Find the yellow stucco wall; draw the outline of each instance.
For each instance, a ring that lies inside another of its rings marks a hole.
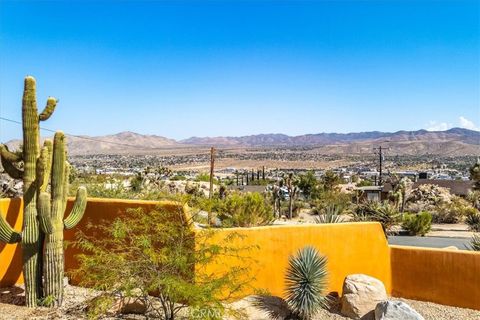
[[[475,309],[480,310],[480,253],[461,250],[446,250],[430,248],[416,248],[391,245],[392,278],[392,295],[401,297],[434,302],[442,304]]]
[[[252,284],[254,288],[267,290],[273,294],[282,296],[284,289],[284,277],[288,262],[288,257],[299,249],[307,245],[315,246],[320,253],[328,257],[329,283],[329,292],[335,291],[341,294],[343,281],[348,274],[363,273],[382,280],[389,293],[391,288],[391,282],[389,248],[381,227],[379,223],[343,223],[341,224],[307,225],[285,226],[269,226],[253,228],[235,228],[221,230],[216,236],[220,239],[224,239],[230,233],[236,233],[240,236],[235,240],[242,246],[258,246],[258,250],[253,249],[247,252],[257,262],[251,270],[251,277],[255,278]],[[234,263],[227,260],[216,266],[216,268],[227,268]],[[249,264],[252,259],[245,259]],[[240,254],[246,257],[246,252]]]
[[[368,274],[381,280],[392,295],[476,309],[480,310],[480,253],[393,246],[388,246],[379,223],[345,223],[341,224],[282,226],[272,226],[253,228],[239,228],[218,230],[216,237],[222,239],[233,232],[243,236],[236,240],[243,246],[255,245],[260,248],[249,252],[257,262],[251,269],[251,277],[255,279],[252,284],[256,289],[267,289],[271,294],[282,295],[284,288],[284,277],[289,255],[306,245],[313,245],[323,254],[327,256],[330,275],[329,284],[329,291],[337,291],[340,295],[343,280],[348,274],[359,273]],[[89,199],[84,219],[77,227],[65,233],[65,240],[72,240],[77,230],[84,230],[87,222],[98,223],[103,219],[108,220],[125,213],[126,209],[140,207],[147,209],[155,207],[159,202],[103,199]],[[22,282],[21,271],[21,253],[20,246],[0,243],[0,288]],[[22,206],[21,199],[1,199],[0,204],[0,212],[16,230],[21,230],[22,216]],[[75,249],[69,247],[65,254],[67,270],[75,266]],[[168,208],[178,208],[178,204],[162,201],[162,205]],[[227,268],[231,262],[226,260],[215,268]],[[245,263],[251,264],[251,260],[246,259]],[[70,200],[68,210],[72,205]]]

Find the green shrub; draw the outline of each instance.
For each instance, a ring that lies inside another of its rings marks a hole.
[[[268,203],[263,195],[259,193],[232,193],[231,195],[227,196],[225,200],[217,202],[212,210],[217,212],[217,216],[222,220],[222,225],[226,227],[248,227],[264,225],[272,223],[274,219],[272,207]]]
[[[402,229],[408,231],[410,235],[414,236],[419,235],[423,236],[431,230],[432,215],[428,212],[423,211],[417,214],[411,214],[407,213],[403,215]]]
[[[158,208],[147,212],[140,209],[132,210],[113,221],[103,221],[97,225],[89,224],[87,233],[78,232],[75,245],[85,253],[77,255],[79,266],[71,275],[80,281],[80,285],[101,291],[101,297],[92,300],[89,316],[97,319],[119,299],[132,298],[145,303],[156,316],[171,320],[175,319],[179,311],[186,308],[215,311],[209,314],[222,314],[228,306],[223,303],[226,297],[239,299],[238,294],[248,285],[246,280],[249,267],[240,267],[246,258],[241,253],[252,248],[241,248],[229,245],[238,234],[233,234],[214,242],[209,240],[216,234],[210,228],[194,232],[193,221],[186,218],[181,209],[170,211]],[[208,274],[194,270],[203,270],[209,265],[217,263],[225,258],[238,260],[238,264],[223,272]],[[156,293],[156,297],[149,296],[150,293]]]
[[[432,214],[434,223],[441,223],[452,224],[460,222],[463,218],[471,214],[475,209],[465,200],[461,198],[456,196],[452,196],[451,202],[447,203],[442,203],[436,206],[433,210]]]
[[[385,236],[389,233],[392,227],[400,222],[401,218],[401,214],[399,213],[398,209],[395,205],[391,204],[387,201],[384,201],[383,203],[372,201],[367,201],[356,206],[354,209],[352,214],[354,221],[375,221],[381,223]]]
[[[465,221],[469,227],[470,230],[476,232],[480,232],[480,213],[476,212],[471,214],[466,217]]]
[[[172,181],[181,181],[188,180],[186,179],[188,178],[183,175],[175,174],[177,175],[175,175],[169,179]]]

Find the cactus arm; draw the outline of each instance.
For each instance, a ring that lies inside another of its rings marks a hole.
[[[49,149],[49,143],[51,146],[51,141],[46,140],[41,150],[40,156],[37,161],[37,165],[36,170],[37,170],[38,192],[46,192],[48,185],[50,176],[51,164],[51,154]]]
[[[39,116],[39,120],[42,121],[44,121],[48,119],[53,113],[55,109],[57,102],[56,98],[50,97],[47,99],[47,103],[46,106],[42,112]]]
[[[62,201],[63,205],[62,212],[65,212],[68,197],[69,189],[69,181],[70,169],[70,165],[67,160],[66,162],[65,160],[64,182],[63,188]]]
[[[22,159],[21,155],[9,151],[7,146],[2,144],[0,144],[0,155],[7,160],[11,162],[17,162],[22,160]]]
[[[74,204],[71,212],[68,217],[64,220],[64,225],[65,229],[70,229],[74,227],[79,223],[82,218],[85,211],[87,200],[86,202],[87,195],[86,188],[82,186],[77,191],[77,192]]]
[[[3,154],[0,158],[1,158],[1,161],[3,168],[11,178],[16,179],[21,179],[23,176],[23,171],[14,166],[12,162],[5,158],[4,159]]]
[[[50,194],[46,192],[43,192],[39,195],[38,200],[37,207],[39,223],[42,230],[45,234],[51,234],[53,231],[53,225],[52,227],[50,212],[51,212],[50,203]]]
[[[16,243],[21,241],[21,235],[20,233],[15,231],[8,223],[3,216],[3,215],[0,214],[0,241],[11,244]]]

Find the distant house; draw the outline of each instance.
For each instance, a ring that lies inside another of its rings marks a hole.
[[[360,202],[365,200],[372,201],[379,201],[383,199],[382,193],[383,187],[381,186],[364,186],[360,187],[356,187],[354,190],[355,190],[357,194],[357,198]]]
[[[417,188],[421,185],[435,185],[449,189],[450,193],[454,195],[462,197],[466,197],[473,187],[474,183],[473,181],[457,180],[421,179],[413,183],[412,188],[413,189]],[[377,201],[384,200],[388,199],[390,191],[393,191],[393,187],[390,183],[386,183],[382,186],[374,186],[356,187],[355,189],[358,193],[359,199],[360,201],[365,200]]]

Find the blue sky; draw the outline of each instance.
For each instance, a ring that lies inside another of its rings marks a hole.
[[[43,126],[75,134],[102,135],[127,130],[179,139],[194,136],[242,135],[262,133],[284,133],[293,135],[322,132],[390,131],[421,129],[444,129],[454,126],[477,128],[480,124],[480,7],[479,1],[294,1],[207,1],[175,2],[147,1],[143,2],[43,1],[20,2],[1,0],[0,5],[0,116],[20,120],[23,77],[28,74],[36,76],[39,106],[43,106],[49,94],[60,99],[56,112]],[[0,121],[0,141],[21,137],[19,126]]]

